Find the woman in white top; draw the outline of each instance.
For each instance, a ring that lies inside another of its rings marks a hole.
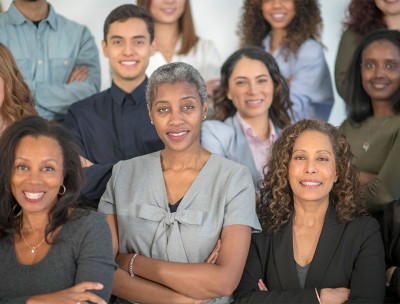
[[[190,7],[190,2],[186,0],[167,1],[165,0],[138,0],[137,5],[147,10],[153,18],[155,23],[155,34],[156,52],[150,59],[149,65],[146,71],[148,78],[159,66],[173,62],[184,62],[190,64],[198,70],[206,82],[208,95],[212,95],[213,90],[218,83],[218,79],[220,64],[220,56],[213,42],[209,40],[205,40],[197,36],[195,30]]]

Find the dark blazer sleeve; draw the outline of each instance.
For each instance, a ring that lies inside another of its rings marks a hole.
[[[260,291],[258,285],[258,280],[262,278],[268,289],[269,281],[266,274],[267,265],[273,263],[272,259],[271,236],[263,232],[258,234],[253,234],[249,253],[241,280],[233,295],[235,303],[314,303],[318,303],[318,299],[315,292],[315,289],[308,289],[288,290],[287,291],[281,290]],[[276,281],[273,277],[272,280]]]
[[[357,255],[352,272],[350,283],[350,299],[345,303],[382,303],[385,293],[385,283],[386,279],[385,268],[384,249],[379,224],[374,218],[370,217],[365,224],[363,233],[362,234],[362,242]]]

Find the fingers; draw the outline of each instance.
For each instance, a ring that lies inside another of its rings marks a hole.
[[[80,156],[80,158],[81,164],[83,168],[92,166],[94,164],[89,160],[87,159],[82,156]]]
[[[87,290],[99,290],[103,289],[104,286],[100,283],[94,282],[82,282],[77,284],[70,289],[72,289],[76,292],[80,292],[82,293],[86,291]]]
[[[268,291],[268,290],[265,284],[262,279],[259,279],[258,284],[258,288],[259,286],[260,291]]]
[[[79,295],[79,300],[77,303],[79,302],[81,304],[89,302],[91,303],[102,304],[108,304],[102,298],[91,292],[83,292],[83,293]]]
[[[67,83],[70,83],[76,81],[85,81],[87,77],[87,67],[85,66],[77,66],[72,70],[70,75],[67,81]]]
[[[206,263],[208,263],[215,264],[217,261],[219,255],[219,251],[221,246],[221,240],[219,239],[216,244],[213,250],[208,257],[206,261]]]

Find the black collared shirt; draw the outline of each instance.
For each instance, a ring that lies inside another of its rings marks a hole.
[[[131,93],[127,94],[114,84],[108,89],[76,103],[71,106],[65,118],[64,124],[68,129],[82,150],[83,156],[95,164],[85,169],[86,183],[82,193],[83,198],[98,201],[105,190],[107,182],[111,175],[113,165],[119,161],[161,150],[164,146],[159,138],[154,127],[150,122],[145,99],[146,79]]]

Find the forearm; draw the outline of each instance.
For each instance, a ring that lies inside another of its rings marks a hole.
[[[191,303],[193,300],[166,287],[151,281],[136,276],[131,278],[128,273],[121,269],[117,269],[115,276],[113,287],[113,294],[117,297],[136,302],[143,303],[152,303],[156,304],[158,303],[162,304],[167,303]]]
[[[315,289],[305,289],[301,290],[274,291],[259,291],[245,292],[239,295],[234,295],[235,303],[319,303],[318,300]]]

